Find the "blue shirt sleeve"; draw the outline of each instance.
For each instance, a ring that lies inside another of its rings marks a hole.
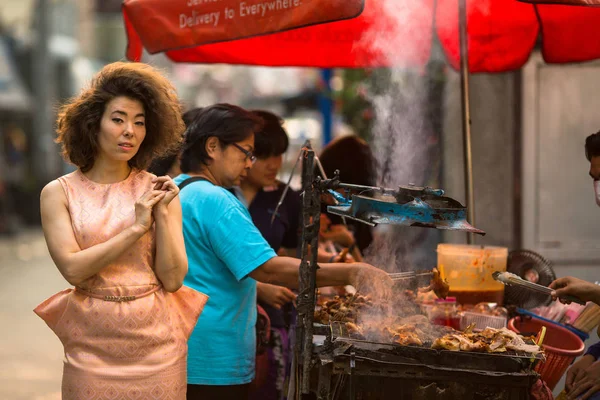
[[[209,241],[216,255],[229,269],[238,281],[242,280],[250,273],[276,255],[253,223],[248,213],[240,203],[228,207],[214,222],[208,231]]]
[[[586,355],[592,355],[597,361],[600,357],[600,342],[599,342],[595,344],[591,346],[590,346],[586,352]]]

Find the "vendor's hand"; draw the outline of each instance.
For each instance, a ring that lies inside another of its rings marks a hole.
[[[353,263],[357,261],[349,254],[349,248],[344,248],[341,252],[336,255],[335,254],[332,258],[332,262],[335,263]]]
[[[360,293],[370,293],[374,296],[384,299],[391,298],[393,291],[393,282],[387,272],[368,264],[364,263],[354,263],[353,266],[355,266],[354,271],[352,275],[350,284]]]
[[[160,176],[152,179],[152,182],[155,184],[154,189],[166,192],[164,198],[157,204],[157,208],[166,208],[173,199],[179,194],[179,189],[170,176]]]
[[[320,233],[324,240],[330,240],[345,247],[349,247],[353,245],[355,241],[352,232],[350,232],[346,226],[342,224],[336,225],[330,225],[329,229],[323,230]]]
[[[257,296],[260,301],[273,307],[276,309],[279,309],[286,304],[290,302],[295,302],[297,296],[289,289],[281,286],[274,285],[258,282],[257,285]]]
[[[333,262],[336,263],[353,263],[357,261],[350,255],[349,254],[345,255],[345,256],[340,253],[341,254],[336,255]]]
[[[549,285],[550,288],[555,290],[551,294],[554,300],[559,297],[569,296],[573,296],[585,301],[592,301],[598,304],[600,301],[600,286],[574,277],[564,277],[556,280]],[[569,301],[561,299],[561,302],[565,303],[569,303]]]
[[[565,387],[566,391],[570,393],[573,387],[573,384],[579,380],[583,375],[585,370],[591,365],[595,362],[595,358],[590,355],[586,355],[582,357],[569,368],[566,375]]]
[[[574,382],[572,386],[572,390],[568,393],[568,400],[587,399],[595,393],[600,391],[600,362],[594,362],[578,375],[579,379]]]

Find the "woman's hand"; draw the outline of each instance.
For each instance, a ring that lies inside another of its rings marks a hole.
[[[257,293],[258,299],[262,302],[267,304],[275,308],[275,309],[279,309],[286,304],[290,302],[295,302],[297,296],[289,289],[281,286],[273,285],[260,282],[257,282]]]
[[[167,193],[166,191],[158,190],[150,190],[145,193],[136,201],[135,206],[136,220],[135,225],[142,229],[143,232],[148,231],[152,225],[153,221],[152,211],[154,206],[162,200],[163,200]]]
[[[368,264],[364,263],[354,263],[353,266],[355,266],[354,272],[351,277],[351,284],[358,292],[365,293],[370,293],[375,296],[384,299],[391,298],[393,291],[393,282],[387,272]]]
[[[166,210],[170,202],[177,196],[179,192],[179,188],[169,176],[163,176],[159,177],[152,178],[152,182],[155,183],[154,190],[157,190],[165,192],[165,195],[161,201],[157,204],[157,208]]]
[[[586,368],[578,375],[578,379],[572,384],[572,390],[568,394],[568,400],[583,399],[587,399],[600,390],[600,362],[594,362]]]
[[[568,369],[566,377],[565,386],[566,392],[570,393],[573,387],[574,383],[578,381],[583,375],[585,370],[591,365],[595,362],[595,358],[591,355],[584,355]]]

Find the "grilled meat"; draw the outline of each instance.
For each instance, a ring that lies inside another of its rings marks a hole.
[[[435,340],[432,348],[451,350],[456,351],[457,344],[460,351],[470,351],[494,353],[510,350],[523,353],[536,354],[541,352],[540,347],[534,343],[528,344],[523,337],[505,328],[500,329],[488,328],[483,331],[478,333],[468,333],[460,332],[446,335]]]
[[[426,292],[433,291],[438,298],[445,299],[449,292],[449,286],[446,280],[442,279],[440,273],[437,268],[433,268],[432,273],[432,277],[429,286],[422,288],[417,289],[421,292]]]

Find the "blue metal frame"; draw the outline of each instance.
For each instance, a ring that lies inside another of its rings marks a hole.
[[[466,207],[434,207],[419,197],[413,197],[411,201],[401,203],[390,193],[374,198],[361,195],[352,195],[352,200],[332,190],[328,190],[340,204],[333,206],[328,206],[328,212],[333,214],[352,219],[374,226],[381,223],[386,224],[427,227],[445,230],[456,230],[470,232],[483,235],[486,233],[470,225],[466,220],[467,212]],[[443,200],[443,191],[426,188],[423,193]]]

